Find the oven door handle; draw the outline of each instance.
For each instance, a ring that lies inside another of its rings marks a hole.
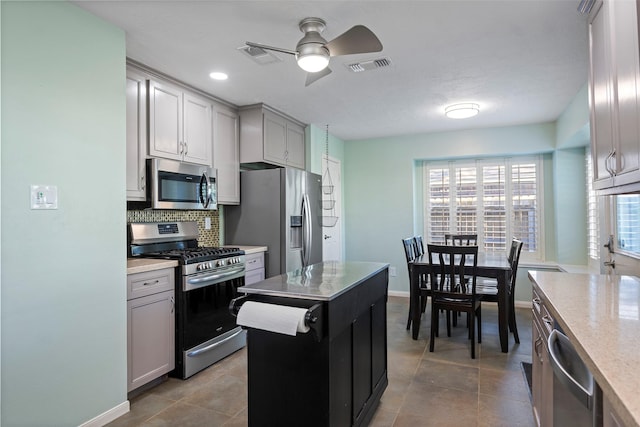
[[[194,278],[190,279],[187,279],[187,283],[191,285],[196,285],[200,284],[204,282],[209,282],[213,280],[223,279],[224,278],[241,273],[245,271],[244,267],[236,269],[217,274],[207,275],[203,277]]]
[[[205,347],[187,353],[188,358],[189,357],[194,357],[206,352],[210,351],[226,342],[235,338],[240,334],[244,332],[243,331],[242,329],[232,335],[220,341],[211,344]]]

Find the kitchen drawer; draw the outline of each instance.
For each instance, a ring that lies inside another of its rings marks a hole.
[[[127,277],[127,300],[154,294],[160,292],[173,290],[175,285],[175,268],[167,268],[165,269],[155,270],[141,273],[129,274]]]
[[[258,269],[264,269],[264,251],[256,253],[245,255],[245,267],[247,272]]]
[[[265,279],[265,274],[264,269],[255,269],[250,271],[246,271],[245,276],[245,285],[250,285],[261,281]]]

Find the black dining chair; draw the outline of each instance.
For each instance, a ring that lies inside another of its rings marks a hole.
[[[476,292],[477,268],[477,262],[478,246],[433,245],[428,243],[427,248],[430,264],[431,302],[431,311],[430,352],[434,352],[435,340],[439,326],[439,311],[444,309],[447,319],[447,336],[451,336],[450,313],[466,312],[469,326],[469,338],[471,342],[471,358],[475,359],[475,330],[477,325],[478,336],[477,341],[481,343],[481,301]]]
[[[508,322],[510,331],[514,334],[514,339],[516,343],[520,343],[516,322],[515,309],[515,289],[519,260],[521,252],[523,246],[523,242],[514,238],[511,243],[508,259],[511,269],[511,274],[508,288],[509,314]],[[477,283],[477,292],[483,302],[493,302],[498,303],[498,294],[497,283],[495,279],[483,279]]]
[[[406,238],[402,239],[403,246],[405,254],[407,265],[407,269],[409,272],[409,280],[410,292],[412,291],[411,286],[411,271],[409,267],[409,263],[413,261],[416,257],[415,252],[414,240],[412,236],[411,238]],[[411,325],[411,307],[409,307],[409,311],[407,324],[406,329],[409,330]]]
[[[415,243],[417,242],[416,237],[402,239],[407,263],[407,268],[409,271],[409,280],[410,292],[413,292],[411,281],[411,273],[409,263],[424,253],[424,248],[421,253],[418,252],[422,246],[419,246]],[[427,300],[430,293],[428,278],[423,276],[418,278],[418,293],[415,297],[419,298],[419,304],[422,314],[426,311]],[[411,308],[410,306],[406,329],[409,330],[411,326]],[[419,236],[421,242],[421,237]]]

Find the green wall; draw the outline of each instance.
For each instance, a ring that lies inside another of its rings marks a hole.
[[[79,425],[117,407],[128,409],[126,390],[126,289],[125,120],[125,33],[67,2],[17,2],[1,1],[2,80],[1,139],[1,345],[2,351],[1,380],[2,393],[1,424],[8,426],[66,426]],[[57,185],[59,209],[43,211],[30,210],[29,190],[31,184]]]
[[[480,158],[492,156],[543,154],[545,198],[544,202],[545,234],[545,261],[559,262],[556,230],[560,228],[567,231],[571,229],[574,235],[584,231],[575,221],[556,214],[557,174],[559,170],[565,170],[561,187],[563,192],[584,194],[584,157],[581,168],[576,168],[575,155],[556,156],[557,132],[555,122],[541,124],[405,136],[345,142],[345,171],[344,175],[346,246],[346,260],[357,260],[387,262],[397,268],[397,277],[390,277],[390,290],[408,292],[408,273],[401,245],[401,238],[417,234],[426,234],[423,229],[422,196],[422,161],[456,158]],[[562,255],[572,259],[580,257],[585,245],[572,248],[576,252],[570,256],[563,251]],[[524,301],[530,298],[530,289],[524,287],[516,298]],[[586,210],[586,206],[576,206],[576,212]],[[562,169],[568,160],[571,168]]]

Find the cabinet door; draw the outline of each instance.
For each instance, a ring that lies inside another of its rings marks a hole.
[[[149,155],[157,157],[161,157],[179,160],[182,160],[182,93],[178,88],[149,80]]]
[[[611,22],[612,61],[615,65],[615,100],[614,104],[617,108],[617,143],[615,161],[616,176],[614,180],[616,186],[640,181],[640,122],[639,89],[640,67],[638,45],[639,41],[638,36],[637,5],[635,1],[610,1],[608,5]]]
[[[287,165],[302,169],[305,169],[305,141],[304,130],[302,127],[292,123],[287,123],[287,138],[286,157]]]
[[[600,189],[613,185],[612,175],[610,172],[613,143],[612,91],[611,78],[612,80],[608,28],[608,15],[606,3],[601,3],[595,7],[589,26],[590,62],[590,79],[591,133],[595,188]]]
[[[218,204],[240,204],[240,187],[239,178],[240,174],[239,165],[239,125],[238,114],[226,109],[214,107],[214,129],[213,152],[213,165],[217,169],[218,179]]]
[[[174,297],[174,291],[167,291],[156,294],[127,301],[128,322],[128,392],[173,370],[175,366]]]
[[[264,145],[263,147],[265,160],[271,161],[284,166],[286,165],[286,156],[287,145],[286,140],[287,136],[286,123],[284,119],[268,111],[264,111],[263,116]]]
[[[146,117],[146,80],[143,75],[127,69],[126,90],[126,184],[127,200],[146,201],[146,188],[145,165],[147,140]]]
[[[212,124],[211,103],[206,99],[185,92],[183,95],[183,112],[184,116],[183,121],[184,125],[183,134],[183,160],[193,163],[201,164],[211,166],[212,162],[211,154],[212,148]]]
[[[542,399],[542,389],[543,357],[544,346],[543,341],[544,337],[541,332],[536,316],[537,313],[534,312],[534,318],[532,321],[532,402],[535,424],[539,427],[542,425],[542,409],[543,404]]]

